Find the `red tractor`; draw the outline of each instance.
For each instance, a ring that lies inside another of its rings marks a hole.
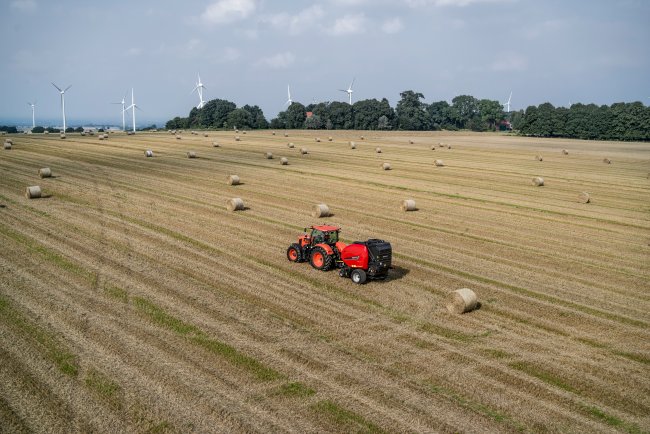
[[[344,277],[350,277],[354,283],[362,284],[368,279],[376,279],[381,280],[385,279],[391,266],[392,250],[390,243],[377,239],[370,239],[364,242],[356,241],[348,246],[339,240],[340,227],[327,225],[316,225],[310,227],[311,231],[309,235],[304,229],[304,234],[299,237],[298,242],[290,245],[287,250],[287,258],[293,262],[302,262],[309,261],[312,267],[324,271],[335,267],[339,269],[339,276]]]

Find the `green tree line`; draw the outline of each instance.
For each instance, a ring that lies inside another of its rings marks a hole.
[[[421,131],[434,130],[457,130],[492,131],[512,128],[522,135],[604,140],[650,140],[650,108],[639,102],[598,106],[593,104],[573,104],[570,108],[556,107],[547,103],[508,113],[500,102],[487,99],[478,99],[470,95],[457,95],[451,102],[439,101],[426,104],[422,93],[409,90],[400,93],[400,99],[394,109],[385,98],[360,100],[351,105],[344,102],[322,102],[305,105],[295,101],[268,123],[260,107],[247,105],[239,108],[233,102],[219,99],[211,100],[201,109],[193,108],[186,119],[177,117],[167,122],[167,129],[190,128],[227,128],[258,129],[263,128],[284,129],[318,129],[405,130]]]

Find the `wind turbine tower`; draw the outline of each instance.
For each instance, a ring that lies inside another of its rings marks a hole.
[[[140,110],[140,108],[135,104],[134,95],[134,91],[132,87],[132,102],[130,106],[125,109],[126,110],[132,109],[132,123],[133,133],[137,132],[136,131],[136,127],[135,110],[136,108]]]
[[[343,89],[339,89],[339,91],[345,92],[348,94],[349,100],[349,104],[352,105],[352,99],[353,87],[352,89],[355,79],[354,77],[353,79],[349,86],[347,90]]]
[[[293,102],[291,98],[290,89],[290,85],[287,86],[288,95],[288,99],[286,103],[289,107]]]
[[[206,102],[203,99],[203,89],[205,89],[206,88],[201,81],[199,73],[198,75],[197,73],[198,81],[195,87],[192,91],[193,93],[195,90],[198,94],[200,102],[197,106],[197,109],[202,109],[205,105]]]
[[[508,108],[506,110],[509,114],[510,110],[511,100],[512,95],[512,91],[511,90],[508,100],[503,104]]]
[[[65,103],[64,98],[64,96],[65,92],[72,86],[70,85],[62,91],[57,85],[52,82],[52,85],[59,91],[61,98],[62,115],[63,123],[63,132],[65,132],[66,128]]]
[[[121,104],[122,108],[122,131],[126,131],[125,126],[125,113],[127,110],[125,107],[125,97],[123,97],[121,101],[122,102],[115,102],[111,104]]]
[[[36,101],[33,103],[28,102],[28,105],[30,105],[32,110],[32,130],[35,126],[35,109]]]

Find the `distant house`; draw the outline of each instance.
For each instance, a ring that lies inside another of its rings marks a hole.
[[[510,122],[506,120],[501,120],[498,124],[497,126],[499,131],[510,131],[512,130],[512,126]]]
[[[313,112],[309,111],[307,113],[306,111],[306,116],[307,118],[311,118],[313,116]]]

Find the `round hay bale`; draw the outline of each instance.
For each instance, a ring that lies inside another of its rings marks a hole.
[[[316,204],[313,209],[312,216],[318,218],[327,217],[331,215],[329,208],[326,204],[322,203],[320,204]]]
[[[52,175],[51,169],[49,168],[40,168],[38,172],[40,178],[50,178]]]
[[[603,163],[607,164],[611,164],[611,160],[607,158],[604,158],[603,161]]]
[[[195,151],[188,151],[187,154],[187,158],[193,159],[191,158],[197,158],[196,153]]]
[[[289,137],[288,133],[285,132],[284,135],[284,137]]]
[[[272,135],[275,136],[276,134],[275,130],[274,132],[273,130]]]
[[[543,161],[543,157],[540,155],[536,155],[535,158],[538,161]]]
[[[239,136],[236,136],[235,139],[235,141],[240,141],[241,140]]]
[[[446,306],[447,310],[452,313],[459,314],[470,312],[478,307],[478,300],[475,292],[468,288],[462,288],[449,293],[448,300]]]
[[[176,135],[176,137],[174,137],[178,140],[181,140],[181,136],[180,135]]]
[[[12,148],[12,143],[10,142],[5,142],[4,145],[4,149],[7,150],[11,150]]]
[[[533,178],[532,179],[532,184],[535,186],[544,186],[544,179],[541,177],[535,177]]]
[[[145,157],[153,157],[153,153],[152,150],[145,150],[144,153]]]
[[[350,148],[352,149],[356,149],[356,145],[354,141],[351,141],[350,144]]]
[[[294,148],[294,143],[291,142],[287,144],[288,148]]]
[[[375,151],[377,152],[375,153],[382,153],[382,151],[380,147],[377,147]]]
[[[82,136],[86,136],[86,133],[85,132],[81,132],[80,135]]]
[[[321,139],[317,137],[316,139],[315,137],[315,141],[317,142],[321,142]]]
[[[411,211],[415,211],[417,210],[415,201],[412,199],[406,199],[408,200],[403,200],[401,206],[401,210],[405,212]]]
[[[332,142],[333,140],[332,136],[329,136],[328,139],[329,142]]]
[[[103,137],[104,135],[104,139],[108,139],[109,135],[108,137],[108,134],[104,134]]]
[[[365,140],[365,138],[362,134],[362,136],[360,136],[360,140]]]
[[[273,159],[273,154],[271,152],[267,152],[264,154],[266,159]]]
[[[582,203],[590,203],[590,197],[589,193],[585,192],[581,192],[581,193],[579,196],[579,201]]]
[[[384,170],[391,170],[391,164],[387,162],[383,162],[385,163],[382,163],[381,168]]]
[[[5,141],[5,143],[8,143],[13,144],[13,140],[10,138],[6,138]]]
[[[208,133],[204,133],[204,137],[207,137],[205,138],[209,137]]]
[[[444,167],[445,165],[443,160],[437,159],[434,162],[435,166],[438,167]]]
[[[240,184],[240,180],[239,176],[235,175],[229,175],[227,178],[227,184],[230,185],[238,185]]]
[[[46,130],[45,129],[44,134],[49,134],[50,132]]]
[[[240,198],[233,198],[228,200],[227,199],[226,206],[227,210],[232,212],[234,211],[243,210],[244,208],[244,203],[242,199]]]
[[[567,155],[569,154],[568,150],[564,149],[563,148],[562,153],[563,155]]]
[[[99,135],[101,136],[98,136],[98,139],[101,141],[105,140],[104,139],[103,135]]]
[[[450,151],[452,149],[451,145],[448,145],[447,147]]]
[[[28,199],[39,198],[42,196],[42,192],[40,186],[30,186],[26,188],[26,196]]]
[[[280,160],[281,165],[288,165],[288,159],[286,157],[282,157]]]
[[[213,147],[220,147],[220,144],[218,142],[214,141],[212,144]]]
[[[196,135],[196,131],[191,131],[191,135]]]
[[[243,132],[242,130],[242,134],[246,135],[244,134],[248,133],[244,130]]]
[[[236,134],[239,134],[240,131],[237,129],[235,129]]]
[[[308,154],[309,152],[307,148],[301,148],[300,151],[301,154],[304,155]]]
[[[60,135],[60,139],[66,139],[66,135],[62,133]]]
[[[414,140],[410,139],[409,142],[409,144],[414,144]]]

